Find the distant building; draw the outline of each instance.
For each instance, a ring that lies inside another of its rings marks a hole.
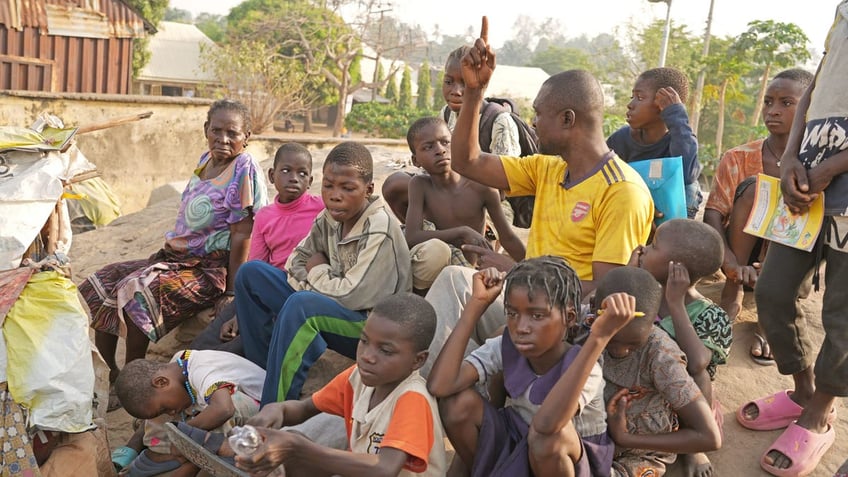
[[[520,101],[522,100],[532,103],[544,81],[548,79],[550,75],[540,68],[536,67],[513,66],[509,65],[497,65],[486,91],[487,96],[505,97]],[[524,114],[529,112],[522,111]]]
[[[487,96],[509,97],[520,102],[524,101],[532,102],[542,84],[550,75],[540,68],[503,65],[497,65],[496,71],[491,80],[486,92]],[[364,46],[363,50],[365,58],[361,60],[360,69],[364,81],[371,81],[373,77],[376,63],[374,59],[376,53],[370,47]],[[431,83],[436,104],[442,104],[441,83],[444,64],[431,64]],[[399,85],[405,62],[398,60],[393,60],[382,55],[380,60],[385,74],[393,68],[397,70],[395,78]],[[420,64],[410,64],[412,93],[416,98]]]
[[[122,0],[1,0],[0,5],[0,89],[52,92],[127,94],[131,92],[133,42],[156,29]]]
[[[213,73],[204,70],[201,59],[201,53],[204,48],[217,48],[216,44],[194,25],[163,21],[159,24],[157,33],[150,39],[149,46],[151,57],[149,63],[140,71],[136,81],[136,90],[139,94],[165,96],[204,96],[202,90],[212,85],[217,81]]]

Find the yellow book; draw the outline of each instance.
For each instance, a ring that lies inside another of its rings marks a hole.
[[[812,249],[821,230],[824,216],[824,193],[820,193],[806,214],[795,215],[790,212],[784,203],[780,186],[780,179],[760,173],[757,178],[755,201],[754,205],[743,230],[749,234],[792,247],[808,251]]]

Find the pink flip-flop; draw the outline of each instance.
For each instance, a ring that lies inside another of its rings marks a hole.
[[[828,431],[822,434],[816,433],[802,427],[793,422],[789,424],[787,428],[761,457],[761,467],[769,473],[778,477],[803,477],[812,473],[816,468],[824,454],[829,450],[835,439],[835,431],[832,425],[828,425]],[[766,457],[770,451],[777,451],[790,459],[791,465],[785,469],[779,469],[766,462]]]
[[[791,390],[783,390],[772,395],[755,400],[744,404],[737,409],[736,418],[740,425],[751,430],[763,431],[780,429],[786,427],[799,418],[804,409],[790,398]],[[755,405],[758,410],[757,418],[751,419],[746,418],[744,411],[751,404]]]
[[[736,418],[740,425],[748,429],[759,431],[777,430],[788,426],[800,417],[803,408],[790,398],[791,390],[783,390],[772,395],[748,402],[739,407],[736,412]],[[752,404],[758,408],[758,416],[753,419],[746,419],[744,412],[745,408]],[[828,417],[828,424],[832,423],[837,415],[834,407]]]

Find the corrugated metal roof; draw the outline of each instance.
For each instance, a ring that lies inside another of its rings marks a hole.
[[[44,5],[44,1],[38,0],[8,0],[0,2],[0,23],[11,29],[21,30],[25,26],[29,26],[37,28],[46,28],[47,22]]]
[[[154,27],[147,22],[123,1],[119,0],[2,0],[0,4],[0,23],[12,29],[20,30],[24,27],[39,28],[45,34],[50,28],[60,32],[86,30],[90,27],[96,30],[89,36],[100,37],[105,30],[111,37],[127,38],[144,36],[146,30],[155,31]],[[94,24],[97,17],[101,17],[105,27]],[[51,15],[47,16],[49,8]]]
[[[148,47],[151,54],[150,61],[139,73],[137,80],[142,81],[169,81],[195,83],[215,81],[215,76],[210,72],[203,71],[201,61],[201,48],[216,48],[216,44],[194,25],[162,21],[156,34],[152,36]]]

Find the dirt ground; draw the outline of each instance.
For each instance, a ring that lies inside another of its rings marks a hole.
[[[715,394],[722,404],[724,416],[724,443],[721,450],[708,454],[716,469],[714,475],[725,477],[768,475],[759,468],[759,457],[781,432],[755,432],[744,429],[735,420],[734,411],[746,401],[792,386],[791,378],[778,375],[776,366],[763,367],[749,359],[748,353],[756,323],[756,311],[752,296],[746,296],[744,309],[733,329],[734,341],[728,364],[719,368],[714,386]],[[79,281],[102,266],[117,261],[147,256],[162,246],[164,233],[172,226],[177,210],[180,191],[175,191],[173,197],[134,214],[121,217],[108,227],[75,236],[71,253],[75,281]],[[848,455],[848,417],[841,399],[837,404],[839,417],[835,423],[838,438],[813,475],[831,477]],[[191,320],[150,348],[149,357],[166,360],[178,349],[185,346],[203,325],[201,321]],[[398,169],[397,162],[408,160],[408,151],[402,148],[369,146],[374,158],[377,192],[385,177]],[[305,392],[312,392],[351,362],[345,358],[328,352],[311,371]],[[132,433],[132,418],[121,409],[108,414],[108,435],[111,449],[123,445]],[[822,291],[812,294],[802,304],[812,323],[813,340],[820,342],[823,335],[820,319]],[[705,295],[717,302],[722,284],[717,278],[702,281],[698,288]],[[331,146],[313,150],[316,175],[312,191],[317,194],[322,162]],[[672,469],[668,476],[680,475],[678,470]],[[267,169],[266,158],[259,158]]]

